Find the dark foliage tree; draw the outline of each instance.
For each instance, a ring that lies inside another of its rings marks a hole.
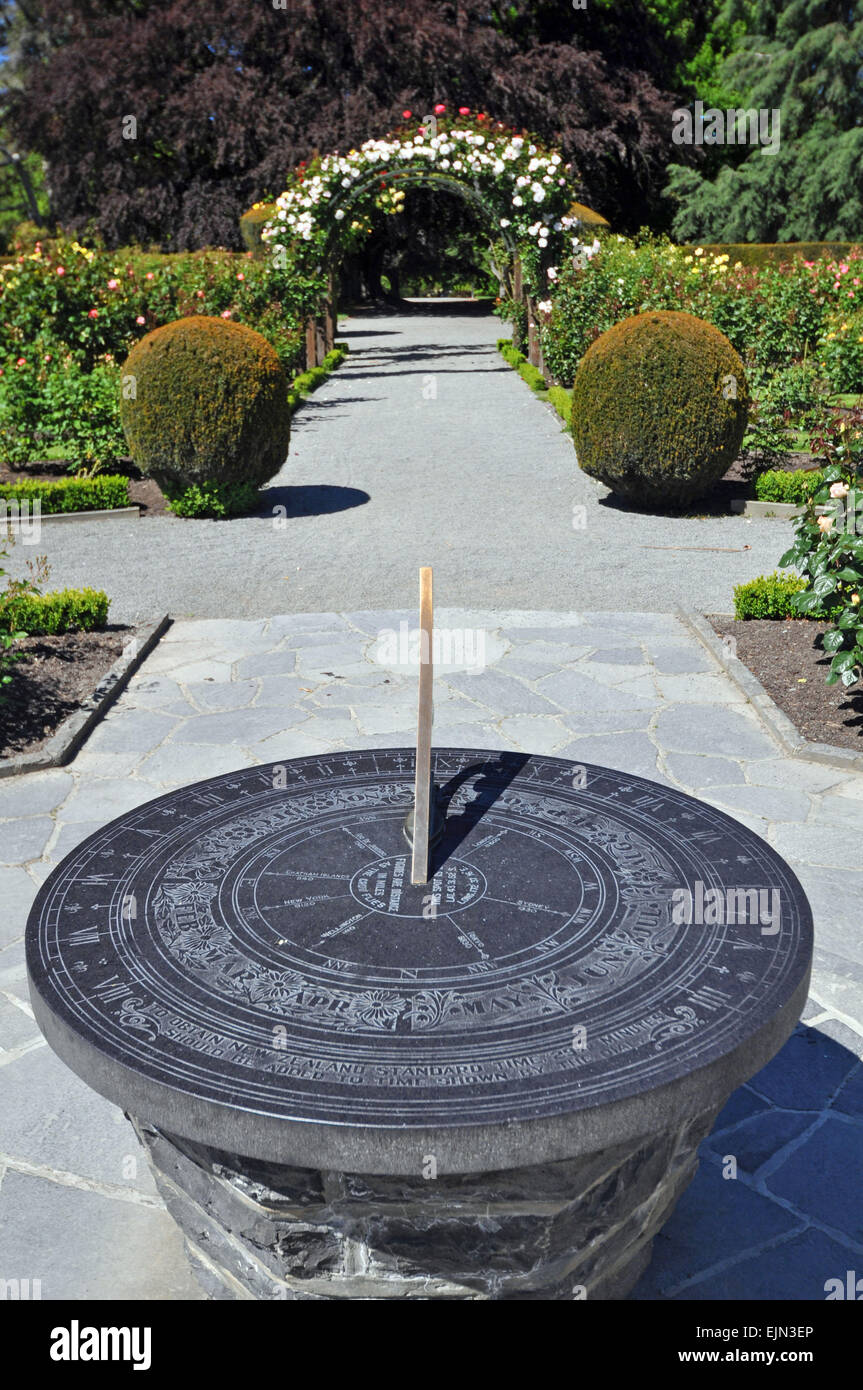
[[[625,231],[662,215],[663,170],[671,153],[668,133],[674,100],[663,88],[673,63],[659,25],[639,0],[574,9],[569,0],[490,5],[483,0],[334,0],[225,0],[214,6],[159,0],[26,0],[27,24],[15,62],[20,89],[10,93],[11,121],[18,142],[47,159],[54,212],[63,224],[80,232],[90,225],[114,245],[134,240],[187,249],[206,244],[238,245],[238,217],[253,201],[280,192],[287,169],[313,152],[350,147],[397,124],[404,108],[424,115],[435,102],[478,109],[556,142],[581,174],[580,196]]]

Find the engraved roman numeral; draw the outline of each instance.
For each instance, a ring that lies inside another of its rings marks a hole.
[[[112,1002],[120,999],[132,993],[131,987],[120,980],[115,973],[107,979],[93,986],[91,991],[98,996],[102,1002]]]
[[[100,939],[100,933],[98,927],[87,927],[70,932],[69,938],[69,945],[74,946],[81,946],[89,944],[97,944]]]

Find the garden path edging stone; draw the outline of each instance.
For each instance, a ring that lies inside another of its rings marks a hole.
[[[714,630],[708,620],[699,613],[681,606],[678,610],[680,617],[700,640],[743,694],[786,753],[812,761],[836,767],[844,771],[863,771],[863,751],[858,752],[835,745],[811,741],[805,738],[790,719],[773,700],[760,682],[743,662],[735,656]]]
[[[166,613],[156,620],[139,626],[119,657],[76,711],[65,720],[41,749],[0,760],[0,779],[60,766],[70,761],[171,625],[172,619]]]

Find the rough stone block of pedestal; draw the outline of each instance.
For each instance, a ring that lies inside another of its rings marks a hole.
[[[554,1299],[625,1297],[649,1261],[651,1241],[696,1171],[698,1146],[716,1118],[713,1110],[672,1130],[581,1157],[519,1169],[429,1179],[330,1172],[262,1163],[163,1133],[151,1124],[133,1120],[168,1208],[183,1230],[204,1287],[212,1298],[337,1298]]]

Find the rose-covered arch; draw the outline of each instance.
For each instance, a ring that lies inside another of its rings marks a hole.
[[[474,209],[492,244],[504,250],[497,263],[505,297],[541,296],[547,286],[546,272],[558,263],[566,241],[579,221],[569,212],[574,198],[574,172],[561,154],[527,131],[515,131],[481,113],[473,114],[462,107],[453,118],[438,104],[433,115],[417,121],[410,112],[403,112],[404,124],[381,139],[372,139],[342,155],[337,151],[298,166],[275,204],[275,214],[263,227],[261,237],[278,264],[288,261],[322,277],[322,285],[349,251],[359,248],[379,214],[397,215],[404,205],[405,189],[422,186],[445,189],[464,199]]]

